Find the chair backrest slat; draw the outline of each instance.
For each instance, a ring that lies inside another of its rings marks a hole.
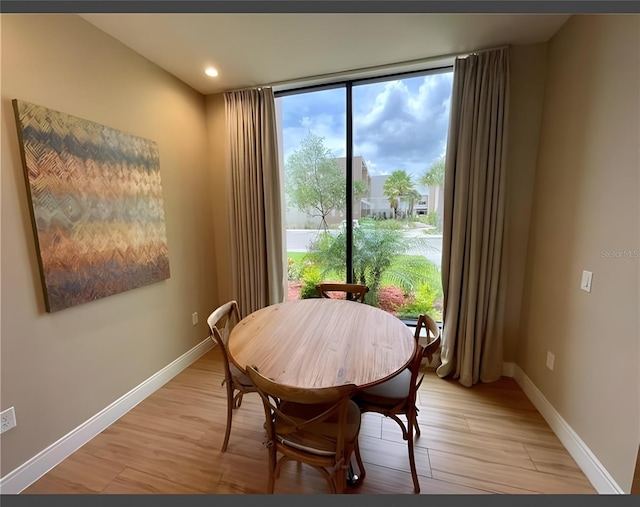
[[[218,307],[211,313],[207,319],[207,321],[211,334],[217,334],[217,336],[225,345],[229,334],[233,328],[240,320],[239,309],[236,301],[232,300]]]
[[[409,403],[415,404],[417,396],[417,390],[422,380],[418,381],[418,377],[421,364],[422,360],[424,356],[424,348],[420,345],[418,345],[414,356],[411,362],[409,367],[411,372],[411,376],[410,391],[408,399]]]
[[[414,336],[417,342],[419,341],[420,335],[423,328],[426,328],[427,332],[427,343],[424,348],[423,353],[423,357],[427,357],[431,361],[434,353],[440,345],[441,337],[441,333],[439,328],[435,321],[429,316],[425,314],[418,315],[418,320],[416,324],[415,332]]]
[[[322,283],[315,286],[320,297],[325,298],[330,298],[330,292],[343,292],[347,294],[351,294],[354,301],[364,302],[365,297],[370,288],[367,285],[350,283]]]
[[[223,365],[225,369],[225,378],[228,382],[231,381],[231,373],[229,365],[229,358],[227,350],[227,341],[230,333],[235,326],[240,320],[239,308],[236,301],[232,300],[222,305],[214,310],[207,319],[211,339],[219,346],[223,357]]]

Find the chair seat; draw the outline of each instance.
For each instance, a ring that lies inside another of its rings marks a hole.
[[[401,372],[385,382],[363,389],[357,393],[356,398],[365,401],[373,402],[377,404],[384,405],[393,406],[403,399],[405,399],[409,396],[411,385],[411,372],[407,367]]]
[[[246,374],[235,366],[233,363],[229,362],[229,365],[231,376],[243,386],[253,386],[252,382]]]
[[[313,432],[302,430],[297,431],[292,426],[281,421],[276,422],[276,437],[281,444],[318,456],[333,456],[335,452],[338,427],[337,416],[334,415],[326,420],[313,426]],[[307,420],[323,412],[328,407],[320,405],[309,405],[287,402],[281,408],[283,413],[295,421]],[[346,426],[344,434],[346,442],[353,442],[359,433],[361,418],[359,407],[353,401],[349,401]]]

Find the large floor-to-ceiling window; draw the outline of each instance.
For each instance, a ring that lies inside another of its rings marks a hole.
[[[452,68],[446,68],[371,79],[349,81],[316,87],[276,92],[280,158],[284,176],[286,214],[285,219],[289,286],[288,299],[316,297],[315,285],[321,281],[332,281],[364,283],[370,287],[366,302],[408,320],[424,312],[440,321],[442,310],[441,263],[444,163],[452,86]]]

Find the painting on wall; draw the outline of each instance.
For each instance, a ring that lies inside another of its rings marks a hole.
[[[20,100],[12,100],[15,114],[43,288],[46,310],[52,312],[163,280],[170,277],[158,149],[156,143],[83,119]]]

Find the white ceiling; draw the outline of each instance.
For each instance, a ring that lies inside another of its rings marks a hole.
[[[570,15],[524,14],[414,14],[83,14],[83,18],[202,93],[207,94],[246,87],[300,81],[310,77],[375,67],[462,53],[509,44],[525,44],[548,41]],[[204,75],[204,68],[211,65],[219,71],[217,79]]]

